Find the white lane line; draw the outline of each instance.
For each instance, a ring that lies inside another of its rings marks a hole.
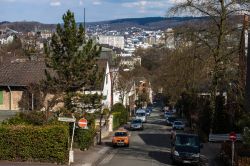
[[[103,148],[97,152],[100,154],[104,154],[111,148],[107,147],[105,147]]]
[[[98,165],[104,165],[110,162],[110,159],[111,161],[114,156],[115,156],[116,152],[115,152],[113,153],[112,153],[106,156]]]
[[[80,166],[92,166],[92,164],[90,163],[86,163],[82,165]]]

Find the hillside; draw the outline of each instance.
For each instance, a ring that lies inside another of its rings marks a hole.
[[[25,32],[34,31],[36,29],[44,30],[45,29],[51,30],[55,29],[56,25],[57,24],[45,24],[37,22],[25,22],[27,21],[19,22],[13,22],[3,21],[5,22],[0,22],[0,28],[4,28],[7,27],[20,32]]]
[[[87,23],[87,25],[100,25],[100,26],[104,25],[108,25],[110,28],[110,30],[121,30],[128,27],[139,27],[148,30],[157,30],[161,29],[162,30],[167,28],[174,27],[185,24],[185,23],[194,21],[205,20],[205,17],[172,17],[168,18],[164,17],[146,17],[144,18],[130,18],[113,20],[100,22]]]
[[[96,22],[86,23],[87,26],[97,26],[95,25],[104,26],[108,26],[110,30],[124,30],[129,27],[137,27],[142,28],[148,30],[152,30],[165,29],[170,27],[174,27],[182,25],[188,22],[203,20],[206,18],[202,17],[172,17],[168,18],[162,17],[146,17],[144,18],[131,18],[121,19],[106,21]],[[54,30],[56,26],[56,24],[45,24],[37,22],[25,22],[27,21],[19,22],[13,22],[3,21],[5,22],[0,22],[0,28],[8,27],[17,31],[26,32],[30,31],[34,31],[36,29],[42,30],[46,29],[50,30]]]

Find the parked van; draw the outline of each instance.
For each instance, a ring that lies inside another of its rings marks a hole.
[[[199,165],[200,163],[200,150],[202,147],[202,145],[200,144],[198,135],[194,134],[182,133],[177,133],[172,136],[172,137],[171,156],[174,163],[184,164],[189,163],[187,164],[192,164]]]
[[[140,119],[143,121],[141,122],[146,122],[147,121],[147,117],[146,112],[144,109],[138,109],[136,112],[136,119]]]

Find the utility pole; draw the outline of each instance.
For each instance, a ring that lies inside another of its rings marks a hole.
[[[246,109],[245,107],[246,112],[250,112],[250,35],[248,31],[248,44],[247,59],[247,66],[246,81],[246,98],[245,96]],[[248,18],[247,16],[247,20],[248,22]]]
[[[248,15],[245,14],[244,17],[242,30],[241,35],[241,37],[239,49],[239,78],[240,76],[239,82],[239,86],[242,92],[244,92],[246,85],[246,77],[247,61],[246,50],[247,44],[246,46],[247,41],[246,34],[247,34],[248,26]]]
[[[87,18],[85,17],[85,8],[84,8],[84,32],[85,32],[85,34],[86,34],[86,22],[85,22],[86,21],[85,19]],[[86,36],[86,35],[85,35]]]

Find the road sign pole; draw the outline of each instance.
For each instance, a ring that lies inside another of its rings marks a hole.
[[[75,129],[75,123],[74,121],[73,128],[71,142],[71,144],[69,154],[69,161],[68,165],[70,165],[71,162],[74,162],[74,159],[73,146],[74,135]]]
[[[232,166],[234,166],[234,152],[235,146],[234,145],[234,141],[232,141]]]

